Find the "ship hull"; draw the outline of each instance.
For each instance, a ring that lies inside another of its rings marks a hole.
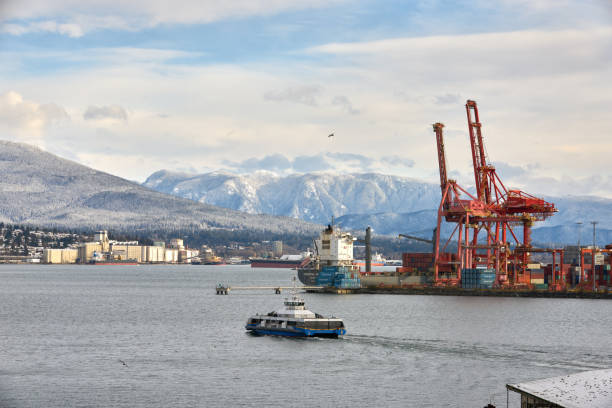
[[[254,259],[251,262],[251,267],[256,268],[282,268],[291,269],[296,268],[301,265],[302,261],[278,260]]]
[[[356,260],[355,262],[354,260],[354,265],[361,267],[365,267],[366,266],[366,262],[361,260]],[[371,264],[372,267],[379,266],[386,266],[386,264],[384,262],[372,261]]]
[[[306,286],[315,286],[317,283],[317,277],[319,273],[319,270],[312,268],[298,268],[297,273],[299,281]]]
[[[336,338],[345,334],[347,329],[319,329],[285,328],[263,328],[256,325],[246,324],[245,329],[251,333],[257,335],[268,335],[292,337],[319,337]]]

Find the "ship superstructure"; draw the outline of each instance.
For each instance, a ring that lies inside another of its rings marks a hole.
[[[356,239],[349,232],[342,232],[339,227],[332,225],[328,225],[328,227],[320,232],[319,238],[314,240],[315,246],[315,253],[308,264],[298,268],[298,277],[304,285],[333,286],[340,288],[356,288],[360,287],[359,273],[358,267],[353,263],[353,244]]]

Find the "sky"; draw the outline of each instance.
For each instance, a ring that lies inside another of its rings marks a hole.
[[[160,168],[195,174],[221,170],[246,173],[262,170],[283,174],[314,171],[347,172],[379,172],[439,183],[433,122],[443,122],[449,175],[468,188],[474,184],[464,102],[473,98],[478,104],[488,158],[508,188],[519,188],[536,195],[596,195],[612,198],[612,2],[608,0],[473,0],[469,1],[329,0],[186,0],[175,2],[156,0],[0,0],[0,139],[33,144],[60,156],[140,183]]]

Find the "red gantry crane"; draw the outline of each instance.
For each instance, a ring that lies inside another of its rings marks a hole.
[[[508,280],[508,263],[512,265],[511,283],[520,283],[519,275],[523,275],[528,264],[531,246],[531,227],[534,221],[541,221],[558,211],[553,204],[519,190],[507,190],[497,173],[494,166],[488,162],[482,132],[482,128],[476,102],[469,99],[466,104],[467,117],[475,181],[476,197],[470,194],[453,180],[448,180],[443,135],[443,124],[437,123],[432,126],[436,135],[442,195],[438,213],[437,238],[436,243],[440,242],[440,226],[443,216],[446,222],[458,223],[441,251],[437,243],[434,252],[434,279],[436,284],[455,284],[461,277],[461,269],[480,266],[495,269],[498,284],[505,284]],[[458,231],[456,254],[448,254],[443,252]],[[507,236],[508,231],[514,240],[516,247],[514,254],[510,252]],[[513,231],[512,226],[522,226],[523,230],[522,242]],[[465,194],[470,199],[461,199],[461,193]],[[484,239],[479,239],[480,233],[485,234]],[[440,272],[447,277],[441,279]]]

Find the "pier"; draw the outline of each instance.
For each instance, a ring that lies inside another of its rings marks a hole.
[[[295,289],[307,291],[323,291],[325,288],[318,286],[258,286],[227,286],[220,284],[218,284],[215,289],[217,295],[228,295],[231,290],[273,290],[275,294],[281,294],[283,290],[291,289]]]

